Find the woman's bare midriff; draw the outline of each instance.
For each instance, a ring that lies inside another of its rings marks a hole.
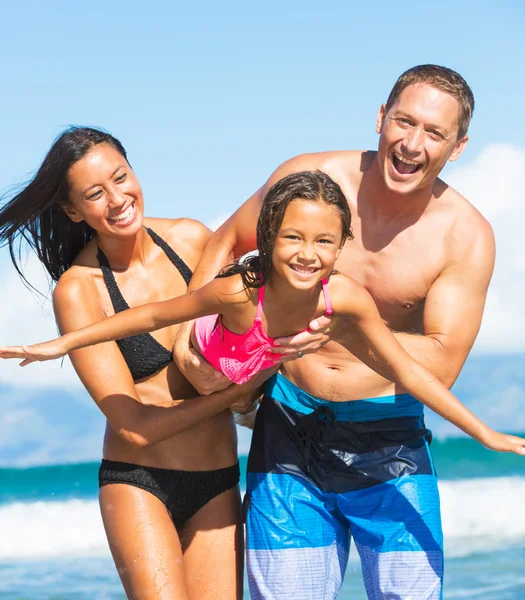
[[[135,448],[117,434],[107,422],[105,434],[103,456],[109,460],[132,463],[159,468],[182,470],[212,470],[232,466],[237,460],[237,444],[236,431],[231,411],[227,409],[179,434],[145,448]],[[172,400],[189,399],[198,395],[194,389],[181,374],[173,362],[167,367],[147,380],[136,383],[136,388],[144,404],[165,406]]]
[[[339,402],[386,396],[406,392],[400,386],[382,377],[338,344],[331,342],[314,354],[309,354],[283,365],[281,373],[295,385],[314,397],[335,402]]]

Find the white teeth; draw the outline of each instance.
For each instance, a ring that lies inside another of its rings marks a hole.
[[[301,268],[295,265],[291,265],[291,268],[297,272],[305,274],[311,274],[315,272],[316,272],[317,269],[311,269]]]
[[[117,216],[108,218],[109,221],[114,222],[124,221],[132,216],[134,209],[134,204],[131,204],[124,212]]]
[[[395,157],[402,162],[409,165],[414,165],[418,166],[423,163],[410,160],[404,157],[398,153],[396,152],[394,152]]]

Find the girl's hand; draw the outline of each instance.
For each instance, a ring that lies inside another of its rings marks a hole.
[[[20,346],[0,347],[0,358],[5,359],[15,358],[23,359],[19,366],[25,366],[33,362],[40,361],[45,361],[59,358],[67,354],[68,350],[61,337],[51,341],[29,346],[24,345]]]
[[[502,433],[491,430],[482,442],[484,446],[492,450],[500,452],[511,452],[525,456],[525,438],[521,438],[517,436]]]

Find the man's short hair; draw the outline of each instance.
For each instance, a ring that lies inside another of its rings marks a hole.
[[[462,138],[466,135],[474,109],[475,103],[473,94],[471,89],[463,77],[453,70],[446,67],[430,64],[419,65],[405,71],[397,80],[390,93],[386,105],[386,113],[390,109],[397,100],[404,89],[409,86],[415,84],[427,84],[437,89],[454,97],[458,102],[460,107],[459,114],[459,124],[458,139]]]

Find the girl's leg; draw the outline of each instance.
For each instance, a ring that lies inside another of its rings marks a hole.
[[[235,487],[224,492],[214,498],[199,510],[185,525],[179,534],[184,554],[184,566],[189,598],[193,600],[241,600],[243,590],[243,532],[241,520],[241,507],[239,489]]]
[[[123,484],[112,484],[101,487],[99,497],[103,521],[113,558],[128,598],[135,600],[189,600],[184,574],[182,551],[178,535],[174,525],[164,504],[156,497],[150,493],[134,486]]]

